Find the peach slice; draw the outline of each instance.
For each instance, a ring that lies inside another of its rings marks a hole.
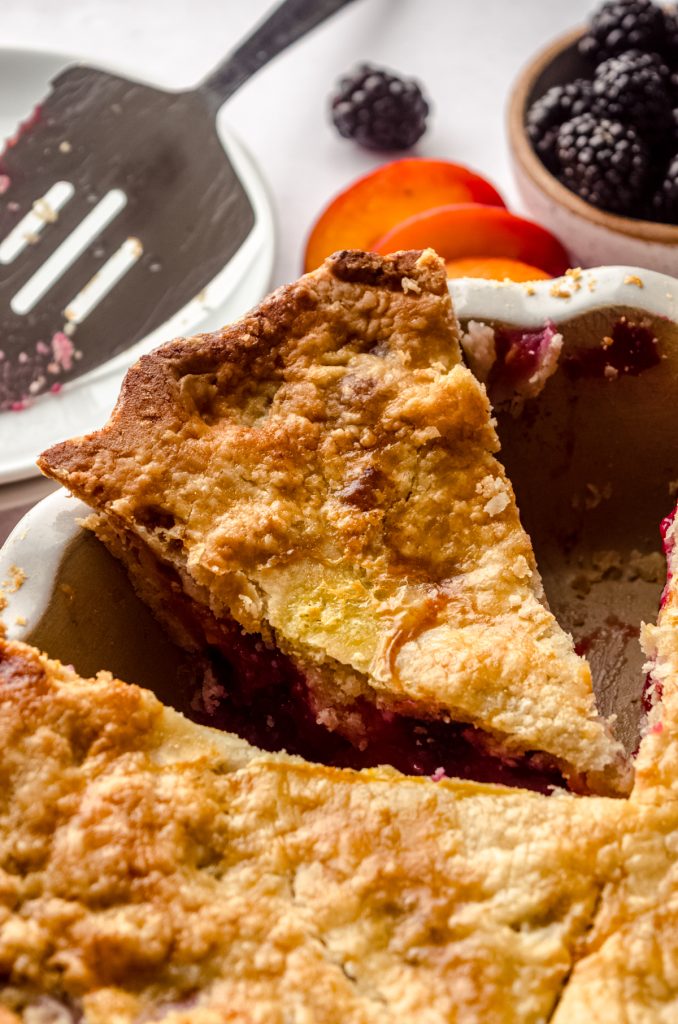
[[[446,265],[448,278],[470,277],[502,281],[508,279],[515,282],[526,282],[547,279],[551,276],[539,268],[522,261],[510,259],[503,257],[465,257],[448,261]]]
[[[304,262],[305,271],[313,270],[332,252],[345,248],[373,249],[373,243],[392,227],[415,214],[450,203],[480,203],[490,206],[504,207],[503,199],[489,182],[461,165],[441,160],[407,158],[388,163],[353,183],[330,202],[316,221],[308,238]]]
[[[567,253],[557,238],[548,231],[533,222],[517,216],[500,207],[476,204],[443,205],[411,217],[394,227],[374,244],[374,251],[385,254],[404,249],[417,249],[431,247],[446,261],[469,257],[500,257],[521,261],[540,268],[550,276],[561,276],[570,265]]]

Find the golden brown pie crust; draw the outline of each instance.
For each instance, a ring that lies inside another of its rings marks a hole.
[[[663,707],[662,730],[654,729],[641,745],[639,782],[630,800],[539,794],[463,781],[408,778],[388,769],[354,772],[311,764],[284,754],[264,754],[232,735],[192,724],[147,692],[102,674],[90,681],[22,644],[0,642],[0,1023],[85,1020],[90,1024],[225,1024],[230,1021],[279,1024],[298,1019],[327,1024],[481,1024],[667,1023],[678,1009],[678,798],[675,773],[678,723],[670,700]],[[660,618],[659,654],[665,637],[673,650],[678,629],[674,588]],[[664,686],[674,694],[678,677],[664,674]],[[650,763],[662,736],[656,772]]]
[[[20,1019],[116,1024],[218,1024],[233,1020],[264,1024],[309,1021],[319,1024],[394,1024],[492,1021],[537,1024],[551,1014],[604,885],[620,868],[620,829],[629,803],[606,798],[554,797],[467,782],[408,778],[386,769],[355,772],[314,765],[283,755],[262,754],[234,736],[192,724],[145,691],[102,674],[91,681],[19,644],[0,644],[0,1001]]]
[[[637,758],[637,772],[623,838],[624,869],[604,887],[600,908],[554,1019],[554,1024],[573,1024],[580,1019],[600,1024],[617,1024],[621,1021],[664,1024],[678,1019],[678,790],[678,521],[675,515],[667,524],[666,549],[669,572],[657,624],[644,626],[642,641],[649,660],[647,666],[657,699],[648,717],[647,728]]]
[[[115,536],[121,556],[139,542],[178,574],[188,598],[279,647],[305,675],[318,718],[337,731],[350,730],[356,699],[366,699],[389,712],[470,723],[489,737],[502,757],[543,751],[569,777],[572,787],[602,792],[627,792],[631,778],[620,747],[596,712],[589,668],[546,607],[529,540],[521,527],[512,489],[495,455],[498,445],[485,390],[462,364],[443,262],[428,250],[385,257],[355,252],[336,253],[317,271],[274,293],[240,322],[219,332],[173,342],[140,360],[128,373],[117,407],[103,431],[54,446],[41,457],[40,467],[97,510],[95,525],[105,542]],[[145,594],[158,609],[163,594]]]

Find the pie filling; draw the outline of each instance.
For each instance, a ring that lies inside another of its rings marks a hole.
[[[332,707],[331,728],[303,672],[288,655],[266,643],[260,635],[245,632],[235,620],[215,616],[207,607],[188,596],[174,567],[160,561],[138,537],[100,517],[93,517],[88,523],[116,557],[123,560],[143,599],[152,607],[159,619],[182,645],[199,653],[193,668],[182,680],[182,689],[171,703],[193,721],[235,733],[261,749],[274,752],[283,750],[315,762],[354,769],[389,765],[406,774],[432,776],[436,781],[446,776],[526,788],[544,793],[569,784],[554,757],[539,751],[521,753],[502,749],[501,739],[461,721],[418,718],[383,708],[364,696]]]
[[[669,515],[665,517],[660,526],[663,546],[667,564],[667,574],[666,583],[662,593],[660,604],[660,608],[664,607],[668,600],[674,573],[675,547],[675,540],[671,537],[669,537],[669,533],[676,517],[676,508]]]
[[[481,782],[518,786],[546,793],[565,784],[562,774],[540,753],[503,757],[486,749],[494,740],[481,730],[461,722],[419,719],[384,709],[363,697],[343,708],[336,729],[331,730],[321,722],[303,672],[298,669],[286,655],[265,645],[260,636],[240,632],[235,622],[229,639],[206,648],[208,664],[200,679],[188,681],[186,713],[196,721],[233,732],[262,749],[300,755],[307,760],[353,769],[390,765],[406,774],[431,776],[436,780],[446,777],[468,778]]]
[[[669,599],[675,570],[675,563],[676,545],[673,536],[668,536],[675,520],[678,507],[662,520],[660,529],[667,566],[666,582],[660,600],[660,610],[664,608]],[[655,677],[651,669],[646,676],[642,697],[642,704],[645,715],[649,714],[653,707],[661,701],[663,694],[663,686],[661,680]]]
[[[598,346],[563,350],[563,337],[554,323],[548,320],[541,328],[533,329],[495,327],[471,321],[461,341],[470,369],[486,384],[494,406],[502,406],[510,402],[516,412],[520,411],[523,399],[536,397],[559,365],[568,378],[575,381],[585,378],[604,378],[610,380],[626,375],[636,376],[660,363],[661,355],[658,339],[646,322],[636,323],[622,315],[613,325],[610,335],[602,337]]]
[[[540,393],[550,376],[556,371],[563,344],[563,337],[554,323],[548,320],[541,328],[532,330],[490,326],[481,322],[470,321],[461,342],[467,362],[475,376],[486,385],[494,406],[510,405],[514,412],[519,412],[525,399],[535,397]]]
[[[496,359],[488,377],[488,389],[492,394],[499,393],[500,399],[506,400],[511,394],[525,392],[525,383],[534,385],[527,392],[526,397],[539,392],[548,378],[555,370],[562,346],[562,336],[553,322],[548,321],[542,328],[533,330],[500,328],[495,328],[495,343]]]
[[[659,364],[661,357],[658,340],[650,328],[643,323],[634,323],[623,316],[614,324],[610,336],[603,337],[599,346],[592,348],[584,348],[570,352],[562,359],[563,370],[573,380],[602,377],[613,379],[621,375],[635,376]]]

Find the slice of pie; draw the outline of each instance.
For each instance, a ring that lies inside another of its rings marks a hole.
[[[555,797],[468,782],[407,778],[391,770],[347,771],[258,751],[236,737],[190,723],[147,692],[103,674],[87,681],[28,647],[0,641],[0,1022],[39,1024],[228,1024],[339,1024],[543,1024],[555,1006],[602,887],[616,863],[617,838],[628,801],[560,795]]]
[[[499,446],[484,389],[463,365],[443,262],[430,250],[384,258],[360,252],[337,252],[321,269],[278,291],[238,323],[217,333],[174,341],[141,360],[128,373],[115,411],[104,430],[54,446],[40,458],[40,467],[97,510],[89,525],[125,563],[137,589],[184,646],[218,656],[216,693],[256,703],[267,690],[267,723],[275,703],[301,702],[311,727],[324,730],[328,751],[338,735],[362,756],[361,764],[388,761],[411,773],[444,772],[483,778],[495,777],[545,787],[564,778],[576,791],[626,792],[631,778],[620,747],[596,712],[590,670],[547,608],[529,540],[521,527],[512,489],[495,454]]]

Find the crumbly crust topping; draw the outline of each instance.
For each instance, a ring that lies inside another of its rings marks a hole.
[[[582,954],[565,988],[551,1024],[578,1024],[584,1020],[599,1024],[617,1024],[621,1021],[668,1024],[678,1018],[678,806],[674,792],[655,791],[656,803],[638,803],[629,807],[623,839],[623,867],[604,887],[601,903],[592,928],[581,948]]]
[[[103,431],[56,446],[41,456],[40,467],[118,525],[135,533],[178,572],[192,596],[277,644],[313,679],[318,707],[332,708],[360,690],[388,709],[469,722],[501,738],[504,748],[552,754],[585,788],[624,791],[630,782],[620,748],[596,713],[590,671],[546,607],[529,540],[521,527],[511,486],[494,455],[498,446],[484,389],[461,363],[457,329],[442,262],[429,251],[384,257],[356,252],[337,253],[318,271],[273,294],[241,322],[218,333],[174,341],[141,360],[128,374],[113,416]],[[331,666],[343,665],[346,683]]]
[[[384,769],[353,773],[259,752],[234,737],[191,724],[146,692],[102,674],[90,681],[20,645],[0,642],[0,1000],[7,1010],[1,1021],[87,1020],[88,1024],[223,1024],[228,1021],[279,1024],[292,1020],[328,1024],[383,1024],[545,1021],[552,1011],[604,882],[620,869],[620,824],[628,803],[602,798],[550,797],[471,783],[410,779]]]

